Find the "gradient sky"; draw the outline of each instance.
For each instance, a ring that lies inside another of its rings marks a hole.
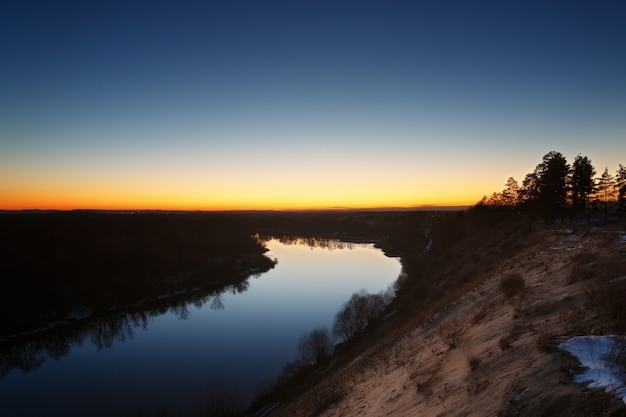
[[[0,208],[227,209],[274,209],[472,204],[503,187],[509,175],[520,181],[552,149],[563,153],[571,163],[578,153],[589,157],[599,173],[626,163],[626,1],[611,1],[289,1],[141,2],[104,0],[54,1],[0,0]]]

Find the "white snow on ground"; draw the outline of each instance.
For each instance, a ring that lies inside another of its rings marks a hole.
[[[575,376],[575,382],[587,384],[590,388],[603,388],[608,392],[612,392],[620,398],[626,403],[626,375],[623,370],[615,362],[616,356],[620,350],[626,349],[626,336],[577,336],[559,345],[559,348],[568,352],[577,358],[586,369],[584,373]]]

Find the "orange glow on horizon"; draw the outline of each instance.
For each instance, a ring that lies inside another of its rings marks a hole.
[[[28,181],[0,182],[0,209],[11,210],[46,209],[57,210],[88,209],[117,210],[173,210],[196,211],[249,210],[291,210],[370,209],[393,208],[410,209],[423,207],[470,206],[495,189],[492,185],[451,186],[449,181],[417,183],[409,178],[393,181],[383,178],[298,178],[291,181],[285,180],[280,182],[274,177],[260,175],[256,177],[235,178],[221,183],[206,183],[199,179],[172,177],[141,178],[129,176],[127,180],[120,177],[106,178],[85,177],[81,178],[47,178],[43,181]]]
[[[52,210],[68,210],[83,209],[106,210],[171,210],[194,211],[279,210],[321,210],[344,209],[381,209],[388,208],[407,209],[435,207],[471,206],[476,203],[479,199],[461,201],[457,200],[433,200],[421,201],[394,200],[382,201],[373,199],[369,200],[345,200],[337,203],[327,200],[308,200],[300,201],[278,200],[250,201],[240,200],[230,201],[226,200],[190,199],[154,199],[128,198],[116,200],[104,198],[87,199],[78,197],[64,196],[57,196],[53,198],[43,198],[39,196],[20,196],[23,198],[11,198],[5,201],[0,208],[6,210],[27,210],[31,209]]]

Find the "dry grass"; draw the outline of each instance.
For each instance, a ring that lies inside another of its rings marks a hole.
[[[415,361],[411,362],[408,368],[409,377],[415,386],[417,391],[428,395],[431,391],[431,386],[436,377],[438,376],[444,364],[442,358],[432,357],[425,361]]]
[[[465,356],[467,363],[470,368],[471,371],[475,371],[481,363],[481,359],[477,354],[473,353],[468,353],[470,354],[465,354]]]
[[[490,311],[496,309],[499,302],[496,298],[487,303],[483,303],[478,311],[474,315],[472,318],[472,324],[477,324],[481,322],[486,318]]]

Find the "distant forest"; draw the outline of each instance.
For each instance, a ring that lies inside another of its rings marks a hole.
[[[526,174],[521,186],[512,176],[507,180],[504,190],[494,193],[489,197],[485,196],[474,208],[479,209],[514,209],[527,212],[534,216],[546,219],[548,221],[563,220],[592,222],[592,218],[600,216],[606,223],[609,217],[609,207],[615,207],[623,211],[626,207],[626,167],[620,164],[614,176],[606,167],[599,177],[591,161],[587,156],[578,155],[572,164],[568,163],[565,157],[560,152],[552,151],[544,156],[533,172]]]
[[[3,238],[0,242],[0,257],[3,279],[0,285],[0,322],[3,332],[9,334],[47,325],[51,321],[64,319],[78,311],[89,311],[96,315],[125,311],[138,304],[198,288],[212,290],[242,281],[251,274],[263,272],[273,268],[275,262],[264,255],[267,249],[251,235],[249,226],[242,218],[220,213],[209,216],[200,214],[152,213],[135,214],[106,212],[74,211],[70,212],[7,212],[0,215]]]

